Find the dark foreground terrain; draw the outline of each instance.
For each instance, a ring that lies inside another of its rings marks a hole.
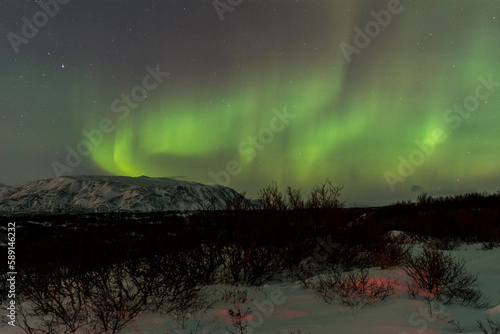
[[[96,214],[1,217],[3,227],[15,221],[16,229],[17,294],[36,305],[35,309],[21,311],[20,318],[30,319],[41,313],[65,315],[45,323],[46,332],[61,326],[74,330],[73,326],[92,323],[93,328],[116,333],[133,321],[137,315],[146,310],[168,312],[197,308],[204,303],[203,291],[205,286],[217,284],[259,286],[272,281],[302,281],[305,287],[309,277],[333,270],[337,272],[374,267],[387,268],[412,263],[407,240],[424,241],[436,250],[448,250],[463,242],[481,242],[494,248],[500,242],[500,195],[485,195],[473,194],[436,199],[423,194],[416,203],[407,202],[379,208],[344,208],[335,201],[311,207],[273,200],[271,195],[259,208],[228,206],[228,210],[137,214]],[[8,290],[4,276],[0,295],[5,301]],[[1,252],[7,252],[5,233]],[[95,309],[87,309],[87,305],[94,305]]]

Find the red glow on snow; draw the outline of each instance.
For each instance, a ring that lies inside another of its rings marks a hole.
[[[274,317],[282,319],[293,319],[298,318],[305,317],[309,315],[309,313],[302,310],[296,309],[289,309],[277,307],[272,313],[269,317]],[[233,325],[233,319],[232,319],[228,309],[218,309],[214,311],[215,317],[223,321],[228,325]],[[252,310],[255,314],[244,315],[241,320],[244,322],[247,322],[252,320],[258,322],[262,317],[262,313],[258,310]]]
[[[420,290],[419,288],[418,295],[420,296],[427,297],[431,298],[437,296],[440,289],[440,286],[436,286],[433,290],[432,292],[431,292],[427,290]],[[426,280],[432,282],[432,278],[430,274],[426,272],[422,271],[421,272],[420,274],[423,278],[424,276]]]
[[[224,319],[225,324],[229,325],[233,325],[233,320],[229,312],[231,310],[225,309],[219,309],[215,311],[216,318],[217,317],[223,319]],[[244,315],[241,319],[242,322],[247,322],[253,320],[257,320],[256,316],[252,314],[247,314],[249,315]],[[233,311],[236,313],[235,309]]]
[[[374,285],[378,286],[390,284],[388,283],[392,282],[388,279],[383,277],[372,277],[368,279],[368,285]]]
[[[293,319],[307,316],[310,315],[306,312],[301,310],[295,309],[283,309],[279,308],[276,310],[276,314],[283,317],[287,319]]]

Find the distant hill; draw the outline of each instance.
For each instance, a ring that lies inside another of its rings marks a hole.
[[[242,196],[231,188],[218,185],[205,185],[200,183],[164,178],[109,176],[86,176],[67,176],[56,178],[39,180],[25,183],[19,186],[0,186],[0,214],[47,214],[70,213],[91,213],[124,212],[137,213],[167,211],[183,211],[224,208],[224,199]]]

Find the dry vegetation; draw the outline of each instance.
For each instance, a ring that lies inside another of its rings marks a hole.
[[[182,326],[189,314],[211,306],[206,290],[207,285],[218,284],[257,286],[275,280],[300,280],[305,287],[315,289],[325,302],[353,306],[365,306],[392,296],[393,281],[378,282],[371,279],[367,268],[377,266],[383,269],[397,266],[404,269],[414,282],[409,287],[410,294],[416,295],[424,289],[431,300],[481,307],[487,306],[487,301],[475,284],[477,277],[465,271],[463,261],[453,258],[441,249],[453,247],[453,241],[482,241],[494,247],[500,239],[500,194],[487,196],[475,194],[437,199],[422,194],[417,203],[405,202],[382,208],[348,209],[340,199],[342,188],[327,180],[325,184],[314,188],[307,199],[302,198],[300,190],[289,188],[282,194],[275,183],[260,192],[258,200],[251,202],[243,198],[225,199],[226,210],[199,212],[189,217],[154,213],[133,219],[118,214],[98,217],[62,216],[42,218],[51,222],[50,227],[32,226],[20,238],[18,259],[23,265],[18,278],[18,288],[20,293],[22,327],[28,333],[73,332],[77,330],[116,333],[134,321],[138,315],[146,310],[174,314]],[[426,247],[421,255],[410,256],[407,235],[434,239],[433,247]],[[235,332],[245,332],[241,319],[252,310],[234,309],[232,315]],[[478,323],[483,333],[498,333],[498,324],[488,321]],[[404,235],[396,236],[387,233],[393,230],[405,231]],[[309,279],[314,276],[320,277],[317,285]],[[40,217],[26,217],[26,222]],[[6,292],[3,286],[2,299]]]

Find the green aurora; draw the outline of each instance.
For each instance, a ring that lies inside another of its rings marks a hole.
[[[375,202],[385,200],[406,199],[417,194],[411,192],[412,188],[424,189],[432,193],[474,190],[481,191],[496,191],[500,189],[500,158],[498,129],[500,102],[500,45],[497,40],[500,29],[500,7],[496,1],[400,1],[400,13],[391,15],[389,22],[372,36],[368,44],[346,58],[341,46],[342,42],[355,47],[356,26],[365,31],[365,24],[376,19],[369,11],[387,10],[390,1],[361,1],[351,2],[307,1],[287,7],[287,2],[281,0],[278,13],[268,13],[269,4],[260,9],[255,3],[242,4],[224,15],[228,18],[218,23],[216,12],[204,14],[217,21],[209,26],[198,26],[191,29],[208,40],[203,45],[185,44],[175,52],[177,61],[170,55],[137,65],[133,77],[108,90],[106,73],[95,73],[98,85],[80,79],[85,71],[82,66],[69,82],[68,104],[75,115],[74,137],[59,144],[57,162],[65,163],[63,154],[66,144],[74,148],[83,137],[80,130],[96,129],[103,118],[112,119],[113,130],[103,136],[102,143],[94,146],[86,164],[93,163],[100,170],[112,175],[182,177],[205,183],[221,183],[254,196],[257,190],[276,180],[281,187],[289,186],[306,190],[328,178],[345,187],[344,196],[355,201]],[[149,66],[155,67],[170,74],[133,109],[121,100],[110,106],[122,93],[129,94],[134,87],[141,84]],[[475,95],[477,90],[487,99],[467,99],[479,102],[472,108],[464,106],[462,112],[454,111],[454,104],[464,105],[467,98]],[[430,146],[430,142],[441,129],[442,141]],[[80,166],[71,169],[71,173],[78,174],[84,171]],[[408,171],[410,159],[420,160]],[[418,145],[427,142],[427,153]],[[100,95],[98,107],[91,101]],[[278,118],[284,113],[291,116],[285,119]]]
[[[415,141],[430,140],[434,129],[443,129],[450,138],[436,146],[435,150],[415,171],[407,182],[397,182],[396,189],[408,189],[413,183],[430,187],[435,184],[452,184],[461,178],[468,188],[498,177],[500,137],[493,127],[500,104],[500,92],[482,103],[455,131],[443,115],[456,103],[473,94],[480,76],[492,75],[499,80],[498,61],[500,54],[491,50],[497,45],[494,30],[499,24],[493,20],[479,24],[464,35],[441,30],[414,28],[423,24],[413,15],[403,14],[394,18],[396,27],[377,36],[359,55],[353,54],[352,65],[348,64],[337,44],[342,40],[352,40],[352,26],[344,26],[341,34],[332,26],[330,51],[307,63],[273,64],[270,72],[262,70],[262,64],[254,64],[250,72],[256,74],[254,78],[235,74],[229,77],[232,88],[220,95],[228,96],[224,102],[214,106],[202,101],[185,103],[186,97],[168,97],[145,109],[142,115],[135,115],[119,126],[115,135],[94,151],[93,158],[102,168],[117,175],[188,175],[204,182],[223,181],[231,187],[258,178],[262,187],[274,179],[281,185],[291,184],[299,188],[320,182],[326,177],[356,189],[384,187],[386,171],[397,173],[399,155],[407,158],[417,148]],[[283,132],[275,133],[272,141],[250,159],[238,150],[239,145],[269,126],[273,108],[285,108],[295,116]],[[240,172],[230,178],[211,179],[209,172],[226,171],[226,163],[232,160],[239,162]],[[332,8],[331,21],[338,22],[338,16]],[[196,96],[200,93],[193,89],[187,95]],[[294,75],[293,70],[310,75]],[[452,33],[448,41],[443,35]],[[470,8],[471,13],[477,12],[477,8]],[[434,38],[429,40],[430,30]]]

